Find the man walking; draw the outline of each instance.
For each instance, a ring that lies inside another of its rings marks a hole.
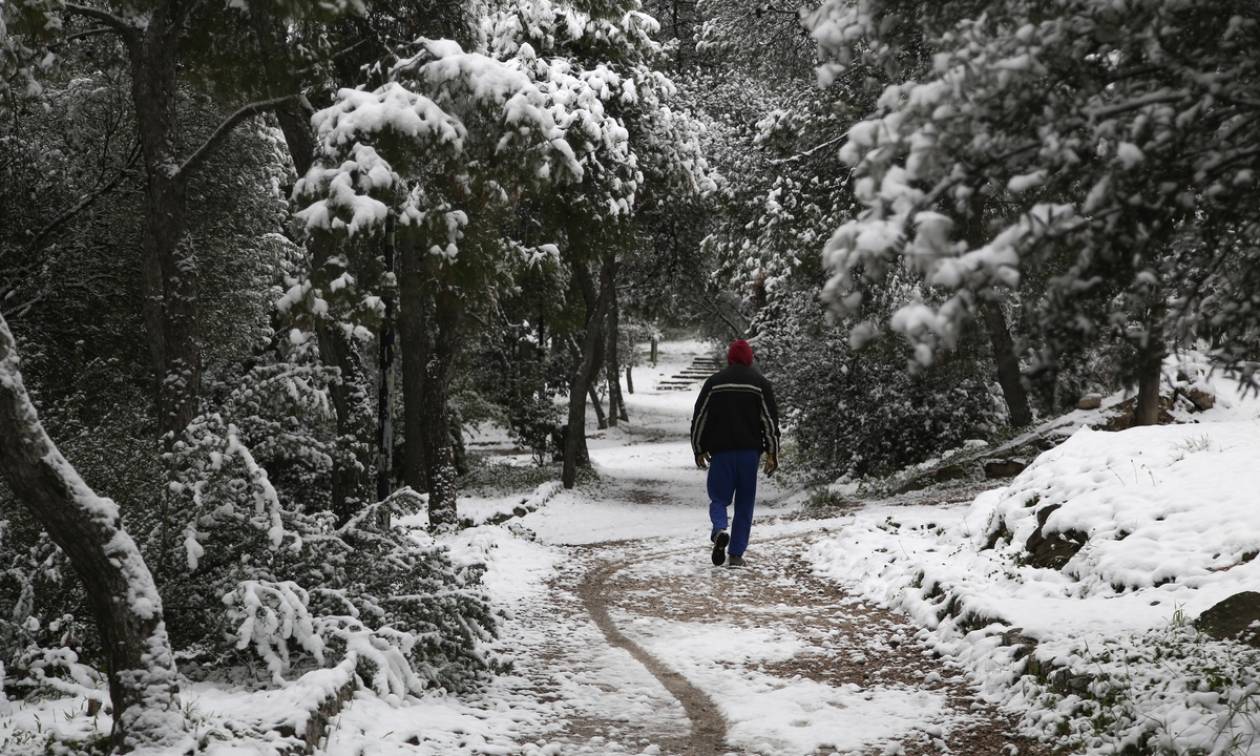
[[[762,452],[766,452],[765,475],[772,475],[778,467],[779,433],[777,408],[770,383],[753,365],[753,351],[745,340],[739,339],[730,344],[727,355],[728,366],[707,379],[696,402],[691,424],[691,440],[697,467],[708,470],[707,486],[710,503],[712,560],[715,567],[725,562],[729,545],[729,566],[744,566],[743,555],[748,543],[755,503],[757,470]],[[729,535],[727,509],[734,498],[734,516]]]

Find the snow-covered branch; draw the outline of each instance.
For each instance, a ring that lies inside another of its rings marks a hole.
[[[136,25],[121,17],[100,8],[76,3],[66,3],[63,7],[70,13],[100,22],[122,37],[129,45],[137,41],[139,34],[139,29]]]
[[[223,120],[201,146],[196,149],[179,167],[176,176],[186,178],[197,170],[200,166],[240,123],[247,119],[272,110],[284,104],[300,99],[301,95],[287,95],[254,102],[244,105]]]
[[[113,501],[95,495],[47,435],[24,387],[13,336],[0,316],[0,471],[17,497],[68,556],[85,587],[107,645],[112,696],[115,709],[115,745],[123,749],[147,745],[180,750],[187,737],[186,722],[177,700],[178,688],[174,660],[163,618],[162,603],[150,572],[136,544],[122,528],[119,509]]]

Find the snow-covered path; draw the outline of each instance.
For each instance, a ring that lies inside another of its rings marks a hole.
[[[487,587],[509,610],[502,650],[513,658],[513,667],[475,698],[435,697],[394,705],[364,695],[342,714],[326,747],[335,754],[432,753],[676,753],[681,754],[936,753],[1001,754],[1010,742],[1027,754],[1030,745],[1006,737],[1010,722],[973,698],[964,679],[915,639],[917,631],[896,615],[864,604],[811,573],[802,554],[837,521],[804,520],[784,490],[764,484],[746,569],[713,568],[709,561],[703,475],[693,464],[685,432],[695,392],[654,391],[655,383],[689,361],[700,345],[680,343],[649,376],[636,376],[640,391],[629,397],[630,426],[594,435],[590,449],[600,482],[558,496],[520,521],[538,540],[513,537],[503,527],[487,526],[466,530],[456,545],[487,559]]]

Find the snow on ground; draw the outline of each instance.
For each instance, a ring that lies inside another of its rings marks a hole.
[[[525,498],[544,499],[536,509],[517,521],[540,540],[530,541],[501,527],[485,526],[465,530],[448,542],[457,561],[486,563],[485,586],[495,604],[508,612],[502,628],[502,652],[513,661],[513,671],[495,678],[486,690],[474,696],[434,696],[393,704],[362,694],[340,717],[327,746],[328,754],[587,753],[591,754],[652,752],[658,737],[685,737],[689,724],[679,703],[627,652],[609,647],[572,594],[576,572],[565,573],[573,552],[563,546],[645,538],[674,539],[707,535],[703,472],[696,468],[686,438],[695,391],[655,391],[658,382],[679,372],[709,348],[701,342],[663,342],[658,365],[635,368],[635,394],[624,394],[631,420],[614,429],[597,431],[593,411],[588,412],[589,447],[600,481],[569,492],[546,483],[527,498],[516,492],[460,497],[460,516],[480,523],[512,511]],[[530,465],[529,455],[513,451],[505,434],[488,427],[472,448],[493,448],[496,463]],[[611,736],[585,733],[585,722],[624,722]],[[423,526],[423,514],[404,524]]]
[[[637,753],[651,746],[650,733],[634,733],[633,722],[651,720],[684,731],[687,725],[681,707],[627,652],[609,648],[568,591],[553,590],[552,583],[567,556],[562,550],[522,538],[501,527],[485,526],[465,530],[448,542],[455,560],[486,563],[485,587],[497,606],[507,611],[497,651],[512,662],[512,669],[492,679],[484,691],[460,696],[440,694],[392,702],[361,692],[338,718],[324,751],[333,756],[354,756],[380,754],[478,754]],[[622,741],[575,742],[569,731],[571,723],[588,719],[626,721],[625,736]],[[564,743],[553,739],[565,734]]]
[[[855,750],[875,744],[881,744],[943,721],[944,694],[898,687],[865,687],[854,684],[833,685],[799,677],[787,680],[749,667],[756,663],[785,662],[810,649],[807,641],[777,628],[773,631],[727,625],[717,622],[671,622],[622,612],[617,614],[619,625],[672,668],[679,671],[713,698],[729,721],[728,744],[745,752],[768,754],[806,754],[821,750]]]
[[[476,693],[456,695],[439,691],[420,697],[384,697],[361,691],[339,712],[318,752],[340,756],[388,754],[543,754],[680,753],[686,750],[692,723],[680,702],[630,652],[611,646],[588,614],[578,589],[602,565],[623,564],[609,579],[621,581],[609,604],[615,625],[714,701],[728,720],[727,744],[738,753],[774,754],[841,751],[938,752],[949,738],[966,743],[978,727],[997,740],[978,753],[1001,753],[1005,724],[978,710],[946,673],[891,615],[874,618],[860,605],[846,607],[844,596],[823,598],[829,587],[800,569],[801,550],[837,521],[780,520],[802,497],[764,479],[749,558],[764,560],[764,570],[733,571],[708,564],[704,472],[696,469],[686,437],[695,391],[656,391],[659,380],[676,374],[709,348],[701,344],[665,344],[658,368],[638,367],[635,394],[626,396],[632,421],[607,431],[593,431],[589,446],[599,480],[572,491],[558,491],[553,482],[512,491],[510,484],[461,499],[460,516],[475,523],[495,522],[528,501],[538,508],[504,525],[480,524],[443,539],[457,562],[486,564],[484,587],[503,615],[500,640],[489,650],[511,666]],[[250,693],[207,683],[187,685],[182,696],[195,721],[225,737],[217,752],[270,754],[294,743],[282,736],[251,734],[281,720],[301,727],[292,699],[304,694],[290,686]],[[10,704],[0,720],[0,743],[11,745],[2,728],[21,719],[23,731],[62,712],[41,703],[25,714]],[[530,462],[500,438],[491,441],[496,461],[524,468]],[[902,653],[904,665],[885,669],[879,659]],[[425,524],[420,516],[399,523],[413,528]],[[673,557],[642,559],[652,549]],[[85,716],[63,716],[81,726]]]
[[[658,383],[690,366],[694,357],[712,355],[712,346],[698,340],[660,343],[658,366],[644,365],[635,368],[635,394],[623,393],[630,419],[613,429],[596,430],[593,412],[588,417],[588,442],[592,463],[601,480],[594,491],[562,492],[544,508],[524,518],[523,523],[547,543],[585,544],[632,539],[669,538],[694,539],[701,542],[708,539],[706,472],[696,467],[689,440],[690,418],[701,383],[697,381],[691,391],[657,390]],[[787,497],[776,481],[759,478],[758,500],[763,512]]]
[[[1177,752],[1260,754],[1260,653],[1233,643],[1213,641],[1187,627],[1187,622],[1225,597],[1260,585],[1260,507],[1255,504],[1260,485],[1260,407],[1254,399],[1238,397],[1224,379],[1216,379],[1217,407],[1194,415],[1195,424],[1137,428],[1116,433],[1079,429],[1061,446],[1043,454],[1006,487],[983,493],[970,504],[958,506],[873,506],[855,512],[837,536],[818,543],[809,554],[815,569],[877,601],[909,613],[938,648],[965,662],[990,698],[1025,712],[1025,726],[1046,736],[1073,738],[1075,752],[1106,753],[1143,739]],[[1084,541],[1078,552],[1063,551],[1044,567],[1025,545],[1041,525],[1040,534],[1060,544]],[[1027,649],[1035,647],[1033,671],[1045,678],[1023,677]]]

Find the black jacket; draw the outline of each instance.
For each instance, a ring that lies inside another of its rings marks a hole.
[[[702,388],[694,409],[691,425],[691,443],[695,454],[737,450],[760,450],[777,454],[779,450],[778,412],[771,385],[755,367],[734,364],[707,378]]]

